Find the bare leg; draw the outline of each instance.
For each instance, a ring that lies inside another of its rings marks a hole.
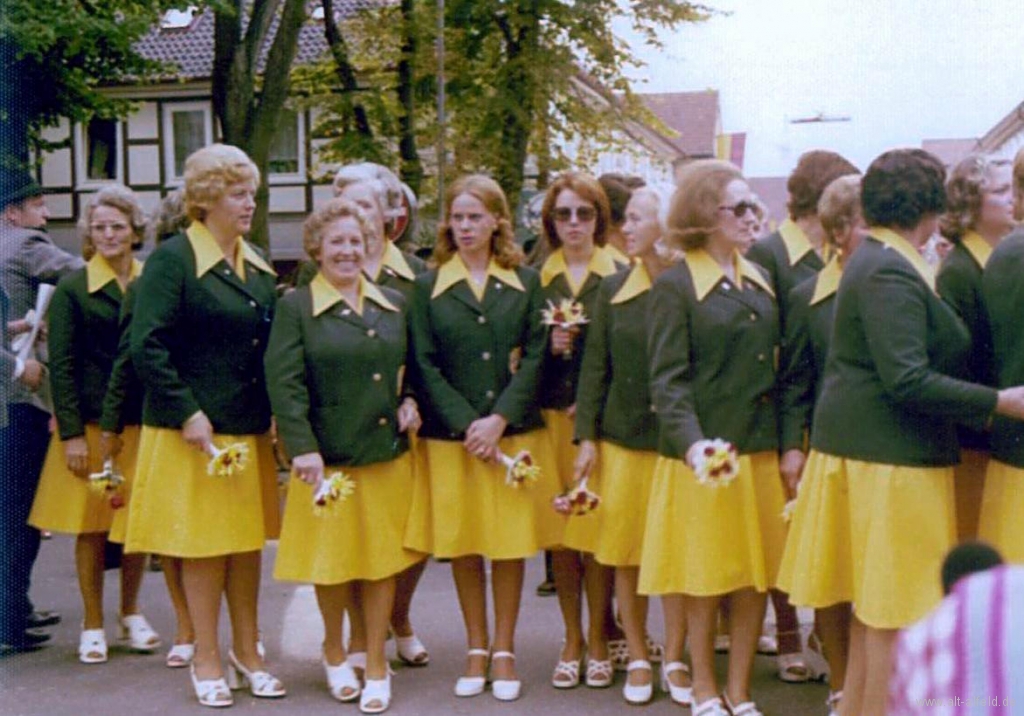
[[[411,603],[417,586],[427,566],[427,560],[425,559],[399,573],[396,579],[395,599],[390,621],[391,626],[396,636],[403,637],[414,636],[414,631],[410,622]]]
[[[264,670],[263,660],[257,652],[256,643],[258,639],[258,612],[257,608],[259,592],[261,567],[261,553],[257,551],[229,555],[226,573],[225,587],[232,628],[232,647],[237,658],[242,665],[251,670]]]
[[[451,562],[454,580],[467,634],[467,646],[471,649],[488,649],[488,637],[485,580],[483,558],[478,556],[455,557]],[[467,667],[464,675],[470,677],[486,676],[487,657],[479,655],[467,656]]]
[[[865,640],[866,665],[865,680],[865,694],[861,712],[862,716],[886,716],[889,679],[892,671],[893,646],[899,630],[888,630],[866,627]]]
[[[839,707],[839,716],[862,716],[862,708],[865,698],[867,661],[866,644],[867,627],[854,616],[851,621],[849,647],[849,655],[844,683],[844,695]]]
[[[137,602],[142,580],[145,573],[146,555],[142,553],[132,553],[122,555],[121,568],[121,615],[125,616],[140,613]]]
[[[586,592],[589,626],[588,631],[589,657],[598,660],[606,660],[608,656],[608,623],[614,624],[614,616],[612,612],[612,597],[614,581],[614,569],[598,564],[591,554],[581,554],[584,581]]]
[[[176,617],[177,626],[174,640],[174,644],[192,644],[195,640],[195,631],[189,611],[183,584],[182,571],[182,559],[177,557],[162,556],[161,563],[167,588]]]
[[[685,645],[687,634],[688,618],[687,605],[688,599],[678,594],[662,595],[662,605],[666,629],[664,659],[664,663],[683,661]],[[684,671],[676,671],[667,676],[674,686],[681,687],[691,686],[692,682],[691,676]],[[716,620],[716,610],[711,610],[709,627],[711,643],[710,658],[713,676],[714,659],[713,644]],[[693,651],[697,646],[696,641],[691,641],[691,660],[693,657]]]
[[[768,594],[748,588],[732,592],[731,629],[730,637],[731,643],[729,661],[727,693],[732,703],[737,704],[752,700],[749,691],[750,679],[757,643],[764,617]]]
[[[552,561],[556,591],[565,629],[565,639],[560,659],[564,661],[581,659],[584,646],[584,640],[582,630],[582,566],[580,554],[573,550],[560,549],[552,551]]]
[[[218,641],[218,627],[221,599],[224,592],[227,557],[217,557],[182,560],[182,579],[190,616],[196,632],[196,649],[193,663],[197,678],[201,680],[221,678],[223,674]]]
[[[685,595],[684,600],[686,617],[685,622],[690,633],[690,649],[693,671],[694,703],[700,703],[717,696],[719,692],[715,675],[714,652],[713,647],[717,615],[720,600],[720,596],[700,597]]]
[[[364,581],[362,585],[365,628],[367,643],[367,661],[366,678],[377,680],[385,679],[389,670],[385,654],[385,645],[395,596],[396,580],[393,576],[385,579],[374,581]]]
[[[103,533],[86,533],[77,535],[75,553],[79,585],[84,607],[84,616],[83,625],[84,629],[101,629],[103,625],[103,597],[104,549],[107,535]]]
[[[367,641],[365,629],[365,618],[363,606],[363,581],[355,581],[349,584],[349,598],[346,609],[348,613],[350,634],[349,635],[348,651],[352,653],[367,652]]]
[[[327,585],[314,585],[318,604],[324,624],[323,656],[330,666],[338,666],[346,660],[347,656],[343,641],[343,627],[344,613],[348,596],[349,588],[348,583]]]
[[[524,576],[524,561],[521,559],[492,561],[492,583],[495,617],[495,628],[494,651],[502,651],[515,652],[515,632],[519,614]],[[515,664],[513,659],[501,659],[493,663],[492,670],[494,678],[500,680],[517,680]]]
[[[842,603],[833,606],[816,610],[816,617],[817,631],[821,639],[825,656],[830,668],[830,689],[834,692],[843,691],[849,651],[851,608],[850,603]]]
[[[638,567],[617,567],[615,571],[615,592],[629,652],[630,661],[645,660],[649,657],[646,646],[646,633],[647,597],[637,594]],[[632,685],[644,685],[651,682],[652,674],[638,670],[628,673],[627,680]]]
[[[796,610],[790,603],[787,594],[777,589],[771,589],[770,595],[776,618],[776,634],[778,642],[778,651],[779,655],[798,653],[802,652],[802,643],[799,630],[799,623]]]

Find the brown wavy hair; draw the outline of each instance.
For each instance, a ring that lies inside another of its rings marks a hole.
[[[454,182],[446,194],[444,212],[445,220],[439,225],[438,236],[432,255],[432,263],[437,266],[443,265],[457,253],[457,248],[449,222],[452,203],[459,195],[468,194],[479,200],[484,206],[497,220],[497,226],[491,237],[490,247],[491,255],[500,267],[510,269],[519,266],[523,261],[523,252],[516,243],[506,196],[498,183],[490,177],[481,174],[463,175]]]
[[[340,219],[351,218],[355,219],[360,228],[365,250],[367,239],[373,231],[365,214],[361,208],[353,202],[338,198],[334,198],[313,212],[305,221],[303,225],[303,246],[307,254],[315,261],[319,261],[323,240],[324,229],[330,224]]]
[[[611,221],[611,214],[609,201],[604,189],[597,179],[588,174],[579,172],[568,172],[561,175],[548,187],[541,210],[542,230],[542,242],[546,245],[548,254],[560,247],[562,243],[557,234],[554,212],[555,204],[560,193],[565,190],[571,190],[584,200],[593,204],[597,212],[595,229],[593,238],[595,246],[605,246],[607,239],[607,234]]]
[[[734,180],[744,180],[743,175],[736,166],[726,161],[709,159],[692,161],[683,168],[670,207],[664,244],[668,250],[686,250],[704,247],[719,224],[719,208],[726,187]]]
[[[940,233],[953,243],[959,243],[966,232],[974,227],[979,220],[984,196],[989,184],[988,175],[992,168],[1010,165],[1008,160],[995,158],[984,154],[971,154],[956,164],[952,170],[946,183],[946,211],[942,216],[940,222]]]
[[[787,207],[791,219],[795,220],[816,214],[821,196],[827,186],[841,176],[861,173],[853,164],[837,153],[823,150],[812,150],[801,155],[795,168],[787,180],[787,189],[789,196]]]

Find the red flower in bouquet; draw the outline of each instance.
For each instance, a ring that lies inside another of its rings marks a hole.
[[[600,496],[588,489],[587,479],[583,478],[572,489],[555,497],[553,501],[553,508],[560,514],[567,515],[584,516],[595,510],[600,506],[601,500]]]
[[[705,440],[698,443],[693,459],[693,466],[697,481],[701,484],[713,487],[724,487],[733,481],[739,474],[738,454],[736,449],[731,443],[717,438],[713,440]]]
[[[228,477],[240,472],[244,469],[248,459],[248,446],[243,443],[233,443],[224,448],[219,448],[211,442],[206,445],[205,451],[211,457],[207,467],[207,473],[212,476],[221,477]]]
[[[342,472],[336,472],[320,481],[313,493],[313,511],[316,516],[323,516],[332,511],[337,504],[344,501],[355,492],[355,482],[351,477]]]
[[[506,469],[506,484],[512,487],[517,488],[527,483],[536,482],[540,476],[541,470],[539,466],[534,463],[532,456],[528,450],[522,450],[513,457],[509,457],[503,453],[499,453],[499,459]]]

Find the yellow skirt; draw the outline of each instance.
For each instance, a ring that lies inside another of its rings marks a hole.
[[[570,519],[570,527],[566,530],[567,540],[573,522],[597,517],[601,526],[593,555],[600,564],[617,567],[639,567],[648,510],[648,503],[657,458],[657,452],[630,449],[603,440],[598,445],[597,481],[590,479],[590,489],[601,496],[601,504],[595,512],[588,516]]]
[[[409,549],[443,558],[476,555],[498,560],[526,558],[543,549],[557,545],[561,540],[565,518],[553,511],[552,500],[560,491],[549,434],[543,429],[503,438],[498,445],[506,455],[513,456],[521,450],[529,450],[542,473],[537,482],[517,488],[505,484],[505,467],[484,462],[468,454],[460,442],[421,438],[417,445],[424,450],[420,465],[425,469],[416,471],[404,544]]]
[[[985,479],[985,486],[981,506],[978,534],[980,539],[990,543],[1000,551],[1004,559],[1010,563],[1024,563],[1024,473],[1023,469],[992,459],[989,463]]]
[[[290,481],[274,572],[275,579],[325,585],[345,583],[354,580],[380,580],[398,573],[422,559],[423,555],[404,548],[402,544],[409,508],[408,496],[413,477],[413,458],[409,452],[392,461],[359,467],[327,467],[324,474],[342,471],[356,483],[354,493],[317,515],[313,508],[311,486],[294,477]]]
[[[785,497],[776,453],[772,451],[739,456],[739,477],[725,487],[712,487],[699,484],[692,470],[681,460],[659,456],[656,462],[648,506],[648,513],[642,548],[638,591],[642,594],[686,594],[694,596],[714,596],[750,587],[762,592],[775,586],[778,568],[785,542],[786,527],[782,519]]]
[[[853,609],[861,622],[876,629],[895,629],[904,627],[922,618],[941,600],[940,569],[945,555],[956,542],[953,467],[916,467],[887,465],[846,459],[822,454],[816,462],[816,471],[847,483],[849,504],[850,573],[842,578],[853,584]],[[844,565],[840,564],[832,569],[841,570]]]
[[[575,485],[574,470],[577,448],[574,444],[575,428],[574,418],[569,416],[565,410],[543,410],[542,414],[553,443],[559,483],[563,493]],[[593,554],[599,538],[602,520],[598,510],[588,515],[579,517],[571,517],[566,521],[562,542],[563,547]],[[595,481],[594,476],[588,482],[589,489],[599,493],[599,478]]]
[[[70,534],[109,533],[109,540],[123,542],[127,518],[127,509],[136,465],[139,431],[138,427],[128,426],[121,437],[122,449],[115,461],[126,480],[116,493],[107,493],[92,488],[88,480],[75,475],[67,469],[62,440],[57,433],[52,436],[28,522],[37,529]],[[89,453],[89,473],[102,471],[102,461],[100,453],[100,427],[95,424],[87,424],[85,436]],[[115,509],[110,502],[114,494],[121,498],[122,507]]]
[[[249,458],[241,472],[225,477],[210,476],[207,472],[208,456],[188,445],[179,430],[143,426],[138,451],[138,464],[128,519],[126,551],[154,553],[182,558],[203,558],[261,550],[266,539],[277,537],[280,524],[276,469],[270,435],[214,435],[214,443],[221,448],[240,441],[249,448]]]
[[[796,505],[779,572],[778,587],[788,593],[793,604],[817,608],[822,608],[845,602],[852,602],[854,597],[852,574],[853,555],[851,549],[849,489],[846,473],[838,458],[812,451],[805,466]]]

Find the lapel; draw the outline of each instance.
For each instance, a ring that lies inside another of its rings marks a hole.
[[[251,246],[238,237],[240,258],[244,265],[246,280],[242,279],[226,260],[209,231],[201,222],[195,221],[186,229],[186,235],[196,263],[196,278],[201,281],[206,274],[211,274],[218,280],[260,304],[264,304],[267,299],[255,291],[259,272],[273,276],[274,272]]]
[[[737,301],[759,312],[763,312],[765,308],[765,296],[772,297],[773,293],[764,278],[755,266],[737,253],[734,258],[736,282],[741,282],[742,291],[738,289],[734,282],[728,281],[723,271],[704,249],[691,249],[686,252],[686,261],[690,272],[698,302],[703,302],[706,297],[713,294],[724,297],[728,300]]]

